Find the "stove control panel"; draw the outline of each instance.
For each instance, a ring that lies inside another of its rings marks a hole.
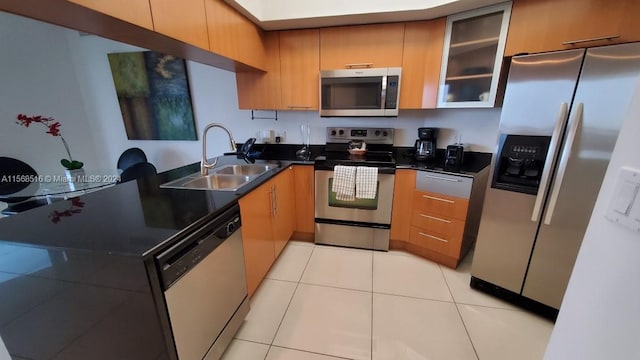
[[[354,140],[360,140],[369,143],[386,144],[393,145],[394,135],[394,128],[361,128],[339,127],[328,127],[326,130],[326,143],[345,143]]]

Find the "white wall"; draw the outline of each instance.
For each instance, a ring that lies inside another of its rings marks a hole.
[[[24,18],[0,12],[0,42],[2,46],[0,58],[0,156],[14,157],[28,163],[40,174],[62,173],[63,169],[58,160],[68,157],[60,138],[46,134],[45,126],[34,124],[29,129],[16,124],[16,116],[20,113],[53,117],[61,123],[61,132],[69,144],[72,156],[88,164],[94,163],[98,160],[88,116],[83,105],[81,94],[82,90],[75,75],[73,65],[69,60],[69,50],[64,33],[56,27]]]
[[[127,139],[113,83],[107,57],[107,53],[145,50],[95,36],[81,36],[78,32],[0,12],[0,36],[3,46],[0,67],[3,81],[0,90],[0,135],[0,155],[18,158],[32,165],[40,173],[63,172],[57,161],[66,154],[60,140],[35,129],[26,129],[14,123],[15,116],[21,112],[52,116],[61,121],[63,134],[68,141],[74,156],[85,162],[85,169],[113,169],[120,154],[129,147],[141,147],[159,171],[199,161],[201,154],[201,131],[208,122],[220,122],[230,128],[237,142],[243,142],[250,137],[258,137],[260,130],[273,130],[277,133],[286,134],[284,144],[302,144],[299,124],[308,122],[311,126],[311,144],[324,144],[326,126],[363,126],[396,128],[395,146],[412,146],[417,136],[417,127],[441,127],[438,145],[441,149],[454,142],[456,135],[462,135],[462,141],[471,145],[469,150],[492,152],[495,146],[500,113],[500,109],[451,109],[416,111],[401,111],[399,118],[320,118],[317,112],[279,112],[279,120],[251,119],[251,111],[238,110],[235,77],[233,73],[197,63],[187,62],[198,141],[159,141]],[[210,157],[229,151],[226,137],[220,129],[213,129],[209,134],[207,151]],[[256,115],[272,115],[272,112],[261,112]]]
[[[640,359],[640,347],[638,343],[640,332],[640,264],[638,257],[640,253],[640,234],[614,224],[604,217],[614,192],[620,168],[624,166],[640,169],[640,144],[637,139],[640,129],[640,83],[617,142],[573,271],[545,357],[550,360],[579,359],[583,360],[616,359]]]

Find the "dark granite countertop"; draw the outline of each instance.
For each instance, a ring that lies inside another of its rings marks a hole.
[[[481,152],[464,152],[464,158],[463,165],[460,171],[444,170],[445,154],[445,149],[437,149],[435,159],[431,161],[417,161],[413,155],[413,147],[399,147],[395,148],[396,168],[401,169],[407,169],[424,170],[446,174],[470,177],[474,177],[488,167],[491,162],[492,154]]]
[[[214,191],[161,188],[161,184],[199,171],[199,163],[185,166],[153,176],[123,183],[72,199],[57,202],[8,217],[0,219],[0,241],[56,248],[92,251],[144,257],[163,247],[183,230],[190,231],[231,206],[241,197],[270,178],[274,174],[291,163],[289,162],[256,160],[257,163],[275,163],[281,166],[263,175],[236,191]],[[219,157],[219,165],[242,162],[233,156]]]

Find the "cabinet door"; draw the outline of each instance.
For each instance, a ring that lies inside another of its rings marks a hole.
[[[274,239],[275,257],[277,258],[291,237],[293,233],[295,225],[294,210],[294,203],[293,182],[294,178],[293,167],[289,167],[274,178],[274,201],[275,205],[274,210],[275,214],[273,226]]]
[[[436,107],[437,99],[437,91],[439,82],[446,18],[441,18],[429,21],[407,23],[405,28],[404,45],[402,65],[402,77],[400,95],[400,109],[432,109]]]
[[[499,78],[511,9],[511,3],[504,3],[447,17],[447,21],[440,81],[438,101],[438,107],[494,107]]]
[[[613,1],[597,0],[514,0],[513,4],[512,17],[505,50],[505,56],[510,56],[521,53],[532,53],[606,45],[617,43],[631,42],[640,40],[640,27],[637,23],[637,14],[640,14],[640,1],[634,0],[619,0]]]
[[[249,296],[253,294],[275,260],[275,253],[272,229],[273,227],[273,214],[274,208],[273,199],[273,181],[270,180],[243,197],[239,201],[241,213],[242,225],[241,229],[243,238],[244,257],[246,270],[247,284]]]
[[[340,69],[354,67],[402,67],[402,60],[404,29],[404,24],[400,23],[392,24],[380,24],[324,28],[320,30],[320,70]]]
[[[281,108],[281,94],[280,90],[281,86],[280,77],[280,40],[277,32],[270,32],[265,35],[266,55],[267,62],[266,67],[266,72],[249,71],[241,72],[236,72],[236,78],[239,109],[250,109],[272,110]]]
[[[284,31],[280,32],[280,67],[282,103],[282,108],[286,110],[317,110],[319,101],[319,30],[315,29],[303,30]]]
[[[178,2],[170,0],[149,0],[152,12],[155,31],[184,42],[201,48],[209,50],[209,43],[208,39],[204,0],[183,0]]]
[[[150,5],[148,0],[111,0],[107,1],[103,0],[69,0],[69,1],[77,4],[117,18],[145,28],[150,30],[154,30],[154,26],[152,19]]]
[[[314,205],[315,201],[314,196],[314,170],[313,166],[301,165],[295,165],[294,170],[295,208],[296,231],[304,233],[314,233],[315,209]]]
[[[210,51],[229,58],[258,69],[265,70],[266,66],[266,53],[262,30],[241,14],[221,0],[204,0],[205,4],[207,25]]]
[[[416,170],[400,169],[396,171],[395,177],[394,190],[392,213],[390,235],[390,239],[393,240],[408,242],[410,237],[410,231],[412,207],[412,203],[416,179]]]

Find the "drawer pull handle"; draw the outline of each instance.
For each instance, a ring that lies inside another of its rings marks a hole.
[[[440,177],[428,175],[422,174],[422,176],[433,179],[438,180],[442,180],[452,182],[462,182],[462,180],[458,179],[454,179],[450,178]]]
[[[434,220],[435,220],[446,223],[451,223],[451,221],[435,217],[424,214],[421,213],[420,216],[423,217],[428,218]]]
[[[573,45],[579,43],[590,42],[595,41],[606,40],[610,40],[615,39],[620,37],[620,35],[608,35],[610,36],[605,36],[592,38],[576,40],[568,41],[562,43],[562,45]]]
[[[426,237],[428,237],[438,241],[447,243],[450,241],[434,236],[421,232],[419,232],[419,235]]]
[[[348,63],[350,64],[345,64],[345,67],[349,69],[354,68],[371,68],[373,64],[374,63]]]
[[[427,195],[423,195],[424,198],[426,198],[443,202],[450,203],[454,203],[454,201],[452,200],[444,199],[436,197],[429,196]]]
[[[288,108],[291,109],[310,109],[313,107],[311,106],[294,105],[288,105]]]

